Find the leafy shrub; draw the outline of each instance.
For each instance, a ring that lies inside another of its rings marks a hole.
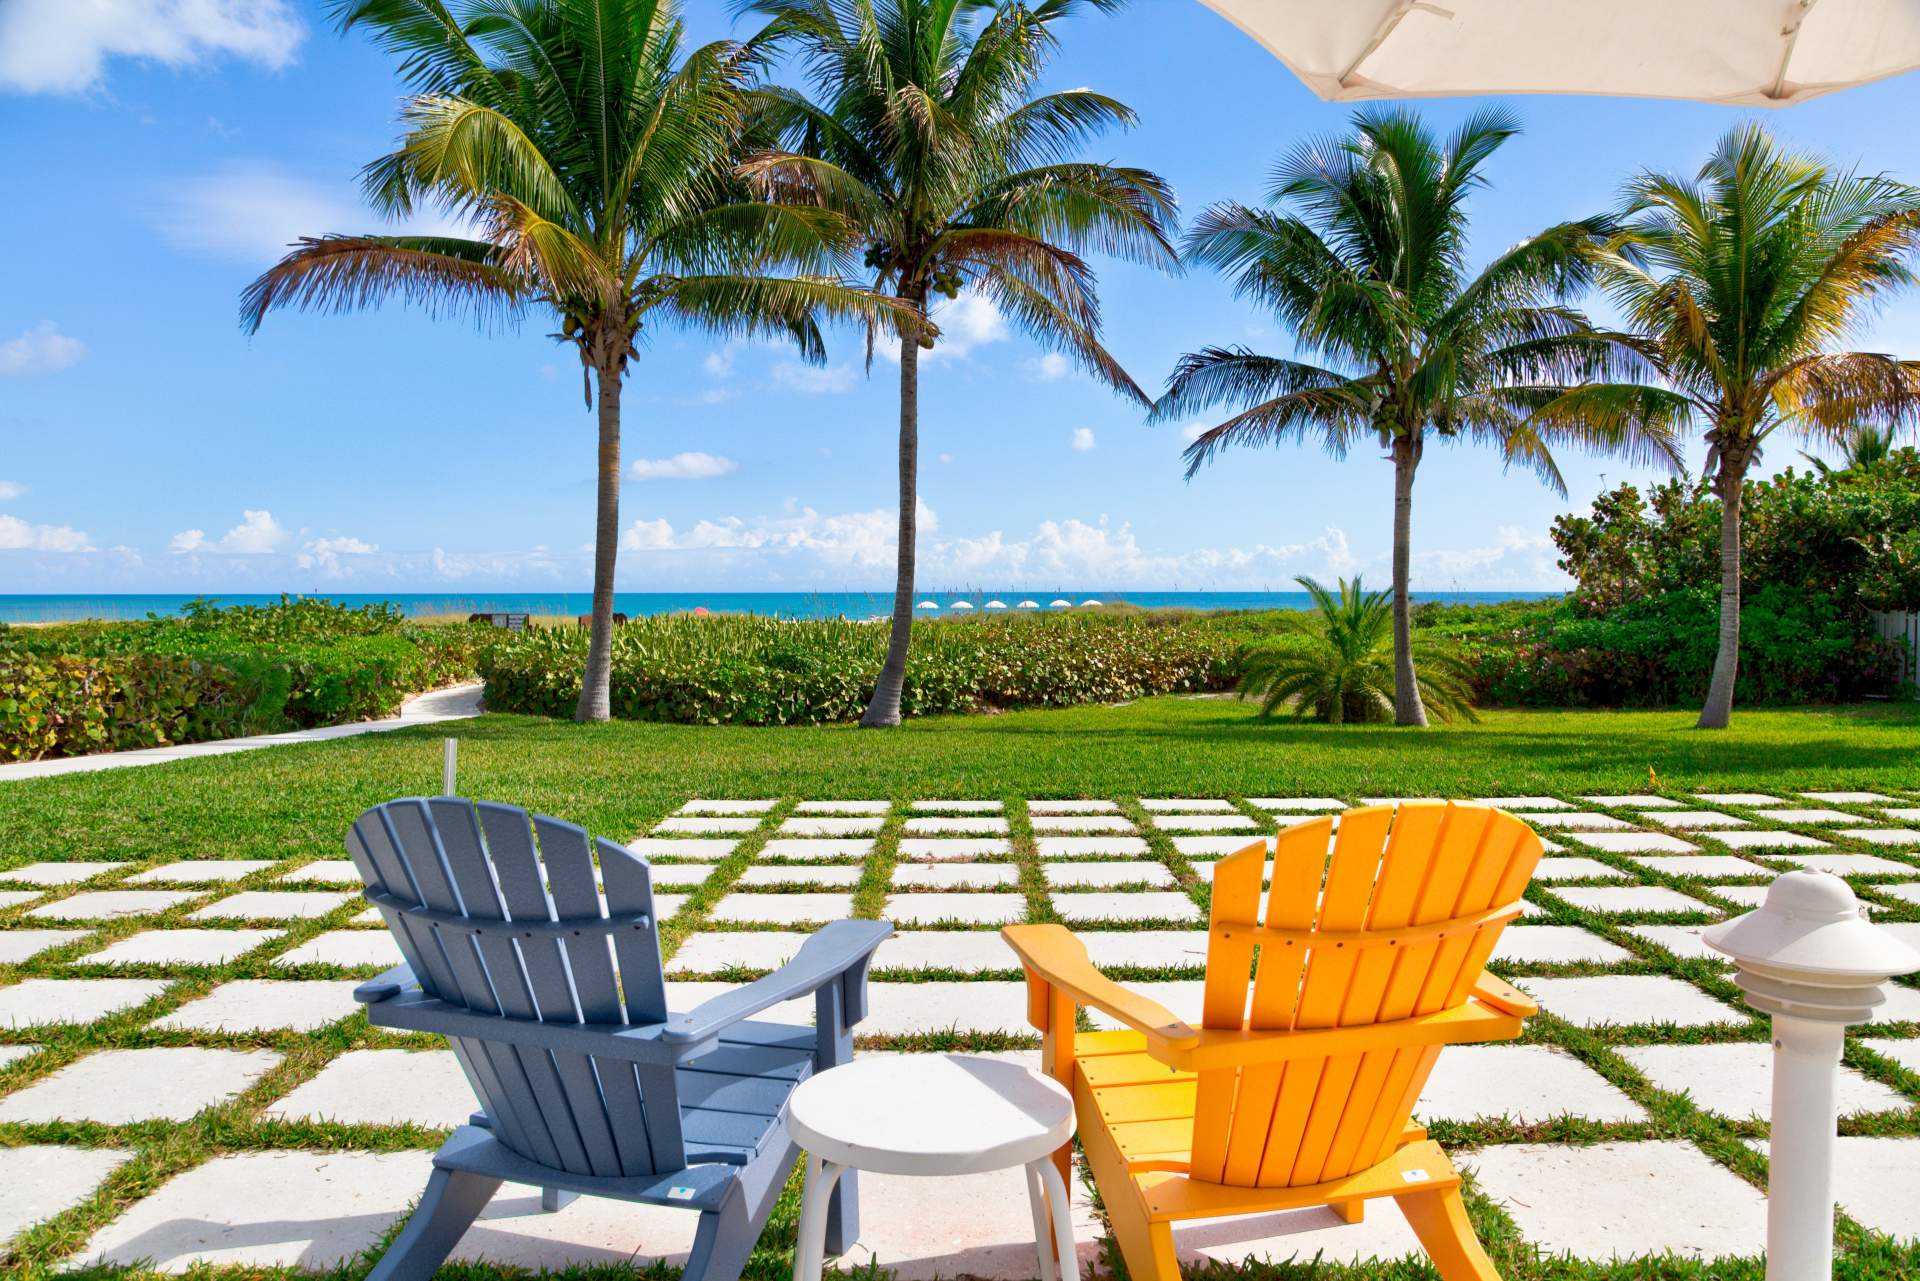
[[[1144,615],[918,621],[901,704],[909,716],[1122,700],[1150,694],[1228,688],[1238,676],[1239,652],[1250,626],[1192,614],[1173,621]],[[836,621],[790,621],[751,617],[694,618],[679,616],[635,620],[616,632],[612,660],[612,707],[615,717],[688,723],[769,725],[846,721],[861,715],[885,655],[887,624]],[[587,639],[580,631],[536,627],[493,646],[481,659],[490,708],[559,717],[570,715],[578,695]]]
[[[1699,702],[1708,684],[1717,641],[1718,593],[1714,586],[1704,585],[1628,599],[1602,614],[1589,613],[1572,599],[1421,610],[1416,619],[1422,630],[1453,639],[1470,668],[1477,701],[1484,705],[1552,707],[1661,706]],[[1776,585],[1762,585],[1745,596],[1737,697],[1743,704],[1842,701],[1889,689],[1899,673],[1894,652],[1832,597]]]
[[[330,600],[284,598],[276,605],[220,608],[207,601],[190,602],[180,617],[116,623],[92,622],[0,631],[0,758],[32,758],[197,741],[297,727],[306,728],[393,715],[408,694],[471,677],[482,652],[499,634],[487,626],[416,626],[385,603],[354,608]]]

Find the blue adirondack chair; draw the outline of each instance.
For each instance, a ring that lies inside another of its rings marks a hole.
[[[688,1281],[736,1281],[799,1152],[786,1123],[788,1098],[801,1080],[852,1057],[852,1028],[866,1015],[866,976],[872,952],[892,930],[885,922],[840,920],[813,935],[785,968],[679,1015],[668,1013],[648,864],[619,845],[514,806],[445,797],[397,800],[368,810],[352,827],[345,844],[406,961],[355,991],[373,1025],[445,1034],[483,1109],[439,1148],[420,1205],[368,1281],[428,1279],[504,1181],[539,1187],[548,1210],[581,1193],[699,1211],[699,1229],[684,1273]],[[828,1248],[843,1251],[857,1235],[857,1192],[848,1177],[836,1192]],[[815,995],[816,1028],[754,1022],[750,1016],[807,993]],[[596,890],[595,853],[606,906]]]

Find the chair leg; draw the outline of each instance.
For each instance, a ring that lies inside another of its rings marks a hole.
[[[1459,1188],[1455,1187],[1398,1196],[1396,1200],[1418,1239],[1444,1281],[1499,1281],[1499,1274],[1479,1241],[1466,1212]]]
[[[1144,1205],[1114,1141],[1097,1118],[1090,1126],[1083,1115],[1080,1132],[1095,1184],[1100,1190],[1114,1240],[1118,1245],[1132,1281],[1181,1281],[1170,1224],[1150,1222]]]
[[[501,1180],[469,1173],[436,1168],[408,1224],[370,1273],[367,1281],[428,1281],[501,1185]]]
[[[1365,1199],[1354,1199],[1354,1200],[1330,1203],[1330,1207],[1346,1224],[1358,1224],[1364,1220],[1365,1206]]]
[[[541,1207],[543,1212],[556,1212],[578,1199],[580,1193],[556,1188],[542,1188]]]
[[[742,1195],[736,1185],[718,1210],[703,1212],[700,1217],[694,1242],[684,1269],[682,1281],[737,1281],[758,1237]]]
[[[837,1257],[846,1253],[858,1238],[860,1229],[858,1203],[858,1170],[844,1167],[835,1182],[827,1207],[824,1242],[825,1256]]]

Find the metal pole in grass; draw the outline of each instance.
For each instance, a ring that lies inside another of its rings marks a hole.
[[[448,737],[443,740],[443,779],[442,796],[457,796],[456,780],[457,776],[458,738]]]
[[[1890,933],[1869,923],[1849,886],[1837,876],[1802,869],[1776,878],[1759,909],[1704,931],[1704,942],[1732,958],[1738,968],[1737,982],[1751,1007],[1771,1016],[1774,1059],[1769,1159],[1767,1281],[1827,1281],[1832,1276],[1834,1195],[1833,1172],[1837,1148],[1837,1093],[1846,1025],[1863,1022],[1886,998],[1885,984],[1891,977],[1920,970],[1920,954]]]

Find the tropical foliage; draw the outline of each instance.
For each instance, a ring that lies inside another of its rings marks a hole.
[[[1394,711],[1394,662],[1390,594],[1366,591],[1361,578],[1339,580],[1337,595],[1309,576],[1295,579],[1313,599],[1314,611],[1283,615],[1282,639],[1252,647],[1243,658],[1242,696],[1260,700],[1263,717],[1289,710],[1296,718],[1311,716],[1334,724],[1392,720]],[[1440,720],[1474,719],[1468,670],[1452,650],[1423,633],[1416,633],[1417,668],[1423,705]]]
[[[1159,422],[1182,422],[1224,407],[1233,415],[1197,436],[1187,451],[1189,478],[1227,446],[1263,446],[1315,438],[1336,458],[1367,442],[1384,450],[1394,465],[1393,604],[1395,721],[1406,726],[1426,724],[1410,629],[1411,512],[1415,475],[1429,440],[1486,445],[1565,492],[1551,449],[1563,444],[1623,453],[1639,463],[1670,464],[1669,424],[1658,401],[1631,416],[1535,418],[1535,411],[1569,390],[1646,369],[1639,345],[1597,328],[1569,305],[1594,277],[1587,245],[1606,228],[1592,218],[1551,227],[1503,251],[1476,274],[1468,271],[1468,197],[1485,183],[1483,166],[1519,128],[1504,108],[1478,111],[1443,141],[1410,111],[1362,110],[1347,136],[1305,144],[1284,158],[1274,172],[1268,211],[1228,201],[1206,210],[1186,236],[1185,259],[1229,275],[1239,294],[1271,310],[1292,331],[1298,350],[1327,364],[1257,354],[1245,347],[1210,347],[1182,356],[1153,412]]]
[[[878,323],[885,309],[868,293],[841,282],[847,226],[830,210],[787,206],[747,192],[734,169],[751,146],[749,85],[762,55],[759,46],[721,41],[688,50],[676,0],[333,0],[332,13],[342,29],[362,28],[395,59],[412,92],[402,109],[399,145],[364,170],[364,191],[377,212],[398,219],[432,208],[468,221],[471,234],[331,234],[308,238],[246,290],[242,319],[253,330],[277,307],[351,310],[395,297],[438,314],[466,314],[485,323],[537,310],[554,318],[557,340],[576,351],[598,430],[593,626],[576,717],[606,718],[621,475],[621,400],[624,377],[653,326],[684,325],[711,333],[789,337],[811,361],[825,359],[820,319],[846,315]]]
[[[797,46],[804,58],[813,94],[773,89],[762,96],[764,119],[781,146],[749,161],[741,172],[771,201],[832,211],[859,227],[874,287],[893,296],[913,319],[901,326],[897,577],[888,654],[861,724],[898,724],[912,634],[918,498],[918,363],[940,338],[934,304],[970,289],[1038,342],[1071,356],[1092,375],[1144,405],[1149,399],[1100,343],[1101,317],[1089,250],[1170,266],[1176,257],[1169,235],[1176,208],[1169,186],[1153,172],[1081,159],[1085,146],[1109,128],[1131,126],[1134,113],[1115,99],[1086,88],[1035,94],[1038,82],[1058,47],[1060,22],[1083,10],[1120,8],[1115,0],[740,0],[736,8],[770,20],[759,41]],[[869,357],[877,336],[868,326]]]
[[[1576,390],[1545,408],[1542,423],[1608,426],[1624,431],[1690,420],[1704,427],[1708,451],[1706,474],[1720,501],[1719,624],[1713,671],[1698,724],[1719,729],[1730,723],[1740,661],[1742,504],[1745,477],[1770,438],[1780,429],[1818,443],[1845,447],[1863,427],[1892,431],[1920,423],[1920,362],[1845,349],[1845,341],[1889,292],[1913,283],[1912,260],[1920,245],[1920,192],[1884,177],[1839,171],[1810,156],[1786,151],[1755,123],[1729,132],[1693,178],[1645,171],[1627,184],[1619,222],[1597,255],[1603,284],[1659,375],[1659,385],[1592,386]]]

